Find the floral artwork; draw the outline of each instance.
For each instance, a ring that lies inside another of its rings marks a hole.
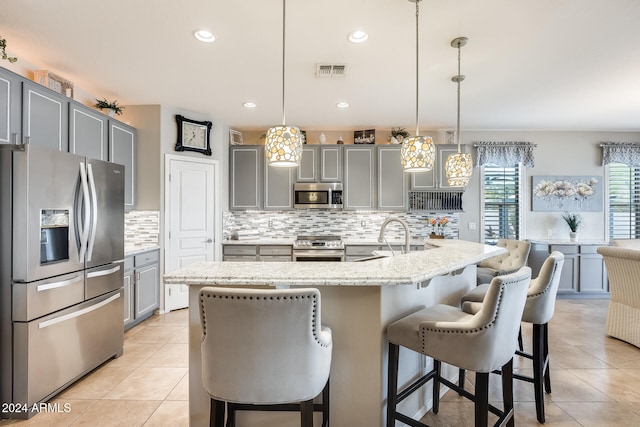
[[[560,211],[581,211],[598,212],[603,210],[602,179],[598,176],[534,176],[532,184],[532,210],[553,212]]]

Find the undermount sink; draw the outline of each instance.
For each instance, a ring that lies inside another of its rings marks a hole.
[[[388,250],[374,250],[373,252],[372,250],[372,255],[378,257],[390,257],[396,255],[396,253],[392,251]]]

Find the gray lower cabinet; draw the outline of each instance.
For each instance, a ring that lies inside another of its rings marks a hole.
[[[0,68],[0,144],[18,144],[21,140],[21,95],[22,79],[17,75],[7,70]]]
[[[223,261],[246,262],[258,261],[258,245],[229,245],[225,244],[223,247]]]
[[[80,155],[99,160],[108,161],[109,157],[108,142],[108,118],[103,114],[95,110],[75,101],[70,101],[69,106],[69,152]]]
[[[125,169],[125,208],[130,210],[135,208],[135,168],[136,132],[135,128],[115,120],[110,119],[108,122],[109,130],[109,161],[115,163],[124,165]]]
[[[230,176],[229,205],[231,210],[254,210],[261,209],[262,205],[262,169],[264,162],[264,146],[232,146],[230,149]]]
[[[153,250],[125,258],[124,293],[125,301],[124,320],[125,330],[150,317],[159,306],[159,250]]]
[[[68,108],[69,98],[34,82],[23,80],[22,101],[22,132],[23,138],[28,138],[29,143],[39,146],[61,151],[68,151]]]
[[[375,146],[344,146],[344,161],[343,210],[373,210],[376,206],[376,182],[375,178],[376,174],[376,153]]]
[[[259,260],[265,262],[285,262],[292,261],[292,245],[259,245]]]
[[[551,252],[556,251],[563,253],[565,257],[558,290],[558,294],[603,294],[608,292],[608,283],[605,266],[602,257],[596,252],[596,248],[603,245],[574,243],[560,244],[541,242],[532,242],[528,263],[532,270],[532,276],[537,277],[540,269],[545,260]]]
[[[377,206],[379,210],[398,211],[407,211],[407,177],[403,170],[401,162],[401,146],[379,146],[377,154],[378,181],[377,184]]]
[[[235,244],[225,244],[223,247],[223,261],[242,262],[253,262],[257,261],[270,262],[283,262],[292,261],[292,245],[277,245],[263,244],[257,245]]]
[[[265,157],[264,162],[265,173],[264,174],[264,210],[293,210],[293,184],[294,172],[293,168],[283,167],[276,167],[267,165]]]

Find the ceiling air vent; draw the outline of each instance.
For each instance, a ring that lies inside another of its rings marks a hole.
[[[347,65],[345,64],[317,64],[316,74],[316,78],[324,78],[343,77],[346,75]]]

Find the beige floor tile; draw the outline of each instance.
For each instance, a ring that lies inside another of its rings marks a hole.
[[[168,342],[173,343],[177,343],[188,344],[189,340],[189,327],[185,327]]]
[[[28,420],[4,420],[0,421],[0,426],[11,425],[17,427],[65,427],[70,425],[84,414],[98,400],[79,400],[59,398],[52,400],[48,406]]]
[[[188,368],[143,367],[140,367],[105,395],[104,399],[137,400],[164,400],[184,376]]]
[[[78,427],[84,426],[93,427],[133,427],[142,426],[159,406],[162,401],[106,400],[100,400],[93,405],[80,417],[69,426]]]
[[[135,370],[135,367],[127,366],[112,366],[106,363],[61,393],[60,399],[100,399],[112,389],[120,383]]]
[[[159,325],[155,326],[148,326],[126,340],[129,342],[144,343],[166,343],[184,330],[185,326],[171,325]]]
[[[616,369],[585,369],[581,370],[570,370],[569,372],[617,402],[633,402],[640,403],[640,388],[638,384],[640,381],[640,376],[638,370]]]
[[[581,426],[588,427],[627,427],[640,425],[640,416],[635,412],[632,404],[613,402],[559,402],[557,405],[579,422]]]
[[[118,358],[114,359],[109,362],[109,366],[124,366],[139,367],[161,349],[165,344],[161,342],[154,343],[138,342],[133,342],[129,340],[125,340],[123,355]]]
[[[153,367],[167,367],[188,368],[188,344],[176,343],[168,343],[163,346],[143,363],[142,366]]]
[[[188,371],[180,381],[169,394],[165,400],[182,400],[187,401],[189,396],[189,376]]]
[[[185,401],[164,401],[156,410],[144,425],[146,427],[189,427],[189,404]]]

